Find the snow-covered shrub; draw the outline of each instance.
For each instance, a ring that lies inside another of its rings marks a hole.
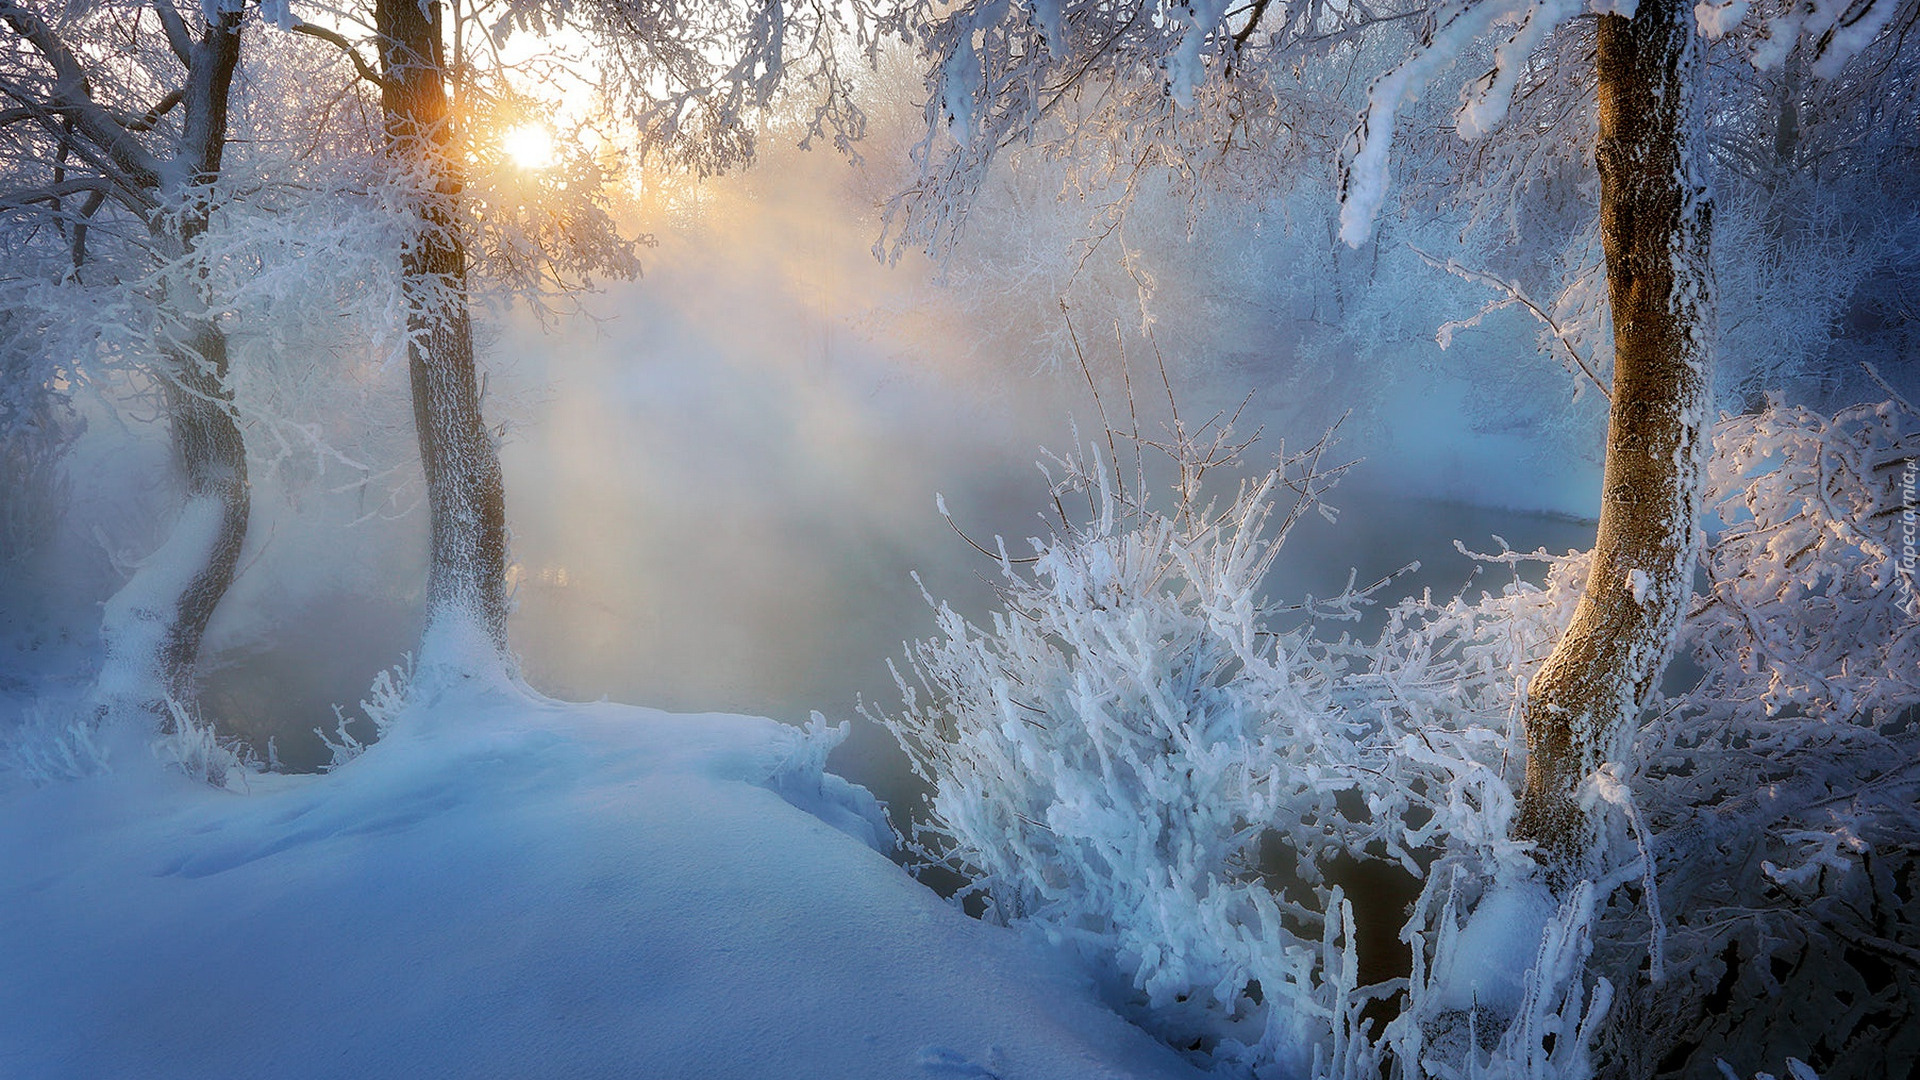
[[[983,629],[938,604],[940,637],[911,647],[913,681],[896,673],[906,707],[886,722],[933,789],[920,850],[964,875],[995,917],[1077,951],[1145,1025],[1226,1075],[1374,1076],[1390,1060],[1410,1075],[1591,1076],[1587,1047],[1611,994],[1585,980],[1598,888],[1559,901],[1533,883],[1533,859],[1507,835],[1525,762],[1517,708],[1527,675],[1551,647],[1577,601],[1584,563],[1556,566],[1543,589],[1520,578],[1493,598],[1400,604],[1378,644],[1317,640],[1315,628],[1349,615],[1378,588],[1285,607],[1262,598],[1262,579],[1280,541],[1338,472],[1318,470],[1319,446],[1245,483],[1224,511],[1202,501],[1201,476],[1234,461],[1227,435],[1200,442],[1177,433],[1163,449],[1178,475],[1167,513],[1148,505],[1141,468],[1130,491],[1098,456],[1068,458],[1053,493],[1061,525],[1023,561],[1000,552],[1002,608]],[[1336,867],[1369,862],[1427,882],[1401,937],[1414,948],[1411,975],[1362,986],[1353,906]],[[1088,519],[1078,523],[1062,508],[1076,495],[1090,495]],[[1290,494],[1293,504],[1272,529],[1277,498]],[[1363,1010],[1386,998],[1387,1026]]]
[[[332,737],[320,726],[313,729],[331,753],[331,760],[323,767],[323,771],[331,771],[351,761],[364,752],[369,744],[384,736],[406,705],[414,673],[413,657],[410,653],[405,655],[400,663],[377,674],[369,688],[368,695],[359,702],[361,714],[374,731],[374,740],[364,740],[353,735],[348,727],[360,717],[349,717],[337,704],[333,708],[336,719],[336,727]]]
[[[226,789],[243,789],[247,774],[265,769],[242,739],[220,737],[213,725],[199,716],[198,711],[170,698],[166,702],[169,718],[163,730],[151,743],[153,754],[162,762],[211,787]]]
[[[1920,419],[1904,401],[1848,408],[1831,417],[1774,402],[1760,412],[1724,418],[1716,427],[1704,503],[1719,523],[1702,552],[1702,579],[1665,692],[1650,703],[1631,758],[1592,778],[1590,800],[1606,804],[1614,874],[1598,884],[1591,967],[1620,989],[1594,1057],[1614,1076],[1708,1069],[1721,1057],[1744,1076],[1794,1060],[1813,1063],[1825,1077],[1874,1076],[1886,1060],[1920,1060],[1912,1013],[1920,991],[1914,960],[1920,956],[1920,810],[1920,611],[1901,576],[1904,467],[1914,459]],[[1563,632],[1587,576],[1587,552],[1476,555],[1489,568],[1537,560],[1547,571],[1540,585],[1516,575],[1495,596],[1402,602],[1377,645],[1353,652],[1355,670],[1342,684],[1351,707],[1375,711],[1377,737],[1397,739],[1396,761],[1429,763],[1425,779],[1395,794],[1386,812],[1429,822],[1426,910],[1467,902],[1526,867],[1506,835],[1525,770],[1519,712],[1529,678]],[[1451,1013],[1445,994],[1414,994],[1393,1031],[1402,1061],[1424,1048],[1407,1040],[1444,1033]],[[1419,909],[1409,927],[1441,954],[1459,950],[1451,914],[1423,926]],[[1451,809],[1481,807],[1481,821]],[[1415,985],[1425,961],[1416,948]]]
[[[1096,450],[1053,459],[1058,527],[1020,560],[999,549],[1001,610],[986,628],[971,625],[945,603],[935,607],[941,637],[911,647],[912,681],[895,671],[905,708],[883,718],[932,787],[930,821],[915,838],[922,853],[961,872],[994,920],[1027,927],[1079,955],[1106,980],[1109,993],[1168,1041],[1222,1067],[1303,1072],[1317,1063],[1358,1076],[1378,1067],[1369,1042],[1354,1035],[1366,998],[1357,991],[1353,914],[1338,887],[1276,892],[1260,877],[1263,847],[1284,843],[1304,866],[1366,841],[1367,826],[1349,821],[1338,797],[1350,788],[1361,737],[1333,701],[1340,668],[1299,630],[1279,632],[1258,588],[1281,539],[1338,472],[1319,468],[1324,443],[1247,481],[1223,507],[1201,495],[1207,472],[1233,460],[1230,431],[1210,425],[1194,436],[1176,425],[1171,443],[1136,445],[1164,451],[1178,474],[1167,511],[1148,503],[1142,466],[1128,482]],[[1350,591],[1316,610],[1348,615],[1363,596]],[[1084,496],[1088,517],[1077,521],[1063,507]],[[1276,520],[1276,501],[1289,493],[1294,501]]]
[[[1901,573],[1904,465],[1915,455],[1916,415],[1900,401],[1825,416],[1779,406],[1719,423],[1706,498],[1722,525],[1702,553],[1705,582],[1679,642],[1698,670],[1651,703],[1634,753],[1590,778],[1586,801],[1603,819],[1607,874],[1556,897],[1539,884],[1531,852],[1509,838],[1527,752],[1519,715],[1529,680],[1565,629],[1585,581],[1589,555],[1498,552],[1478,558],[1513,575],[1496,593],[1400,602],[1375,643],[1317,639],[1312,617],[1280,630],[1282,608],[1260,601],[1261,574],[1292,518],[1268,531],[1275,493],[1292,489],[1298,515],[1323,483],[1298,459],[1247,483],[1225,512],[1201,511],[1197,473],[1221,465],[1224,440],[1165,446],[1180,473],[1170,513],[1138,501],[1098,459],[1069,458],[1053,499],[1091,493],[1089,520],[1062,522],[1022,563],[1000,551],[1002,609],[983,628],[938,605],[939,638],[912,645],[902,715],[884,719],[933,788],[920,849],[963,874],[995,917],[1077,951],[1152,1030],[1226,1074],[1464,1076],[1556,1078],[1651,1074],[1726,1059],[1741,1075],[1810,1062],[1826,1076],[1872,1075],[1873,1061],[1916,1059],[1920,904],[1920,621]],[[1392,864],[1425,883],[1400,934],[1412,952],[1406,977],[1360,987],[1351,907],[1330,870],[1342,859]],[[1360,1010],[1382,998],[1390,1021],[1376,1030]],[[1544,563],[1543,582],[1517,572],[1528,561]]]
[[[104,729],[91,709],[50,707],[42,702],[28,706],[18,724],[0,731],[0,773],[10,773],[35,786],[80,779],[112,771],[116,736],[110,725]],[[156,760],[214,788],[243,789],[246,775],[266,769],[242,740],[219,736],[212,724],[200,717],[195,709],[168,698],[165,727],[147,742]]]
[[[1744,1075],[1796,1056],[1829,1078],[1893,1075],[1920,1062],[1920,744],[1920,608],[1910,576],[1912,548],[1903,518],[1915,508],[1910,476],[1920,452],[1920,412],[1899,399],[1843,409],[1831,417],[1774,402],[1761,412],[1724,419],[1717,428],[1706,502],[1725,525],[1703,553],[1704,580],[1679,644],[1697,670],[1692,681],[1655,702],[1639,737],[1633,789],[1654,837],[1666,927],[1666,980],[1634,986],[1628,1010],[1644,1027],[1620,1039],[1642,1054],[1699,1069],[1721,1057]]]
[[[35,702],[27,707],[17,724],[0,729],[0,773],[11,773],[35,786],[92,776],[107,770],[111,751],[93,727],[70,712],[53,709]]]

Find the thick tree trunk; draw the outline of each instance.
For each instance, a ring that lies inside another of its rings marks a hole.
[[[244,440],[231,412],[231,391],[226,387],[227,343],[224,334],[204,320],[194,325],[187,340],[166,350],[171,370],[167,394],[176,464],[185,480],[186,501],[167,540],[107,604],[103,628],[108,660],[100,682],[102,706],[110,713],[133,709],[165,728],[171,721],[167,698],[189,707],[197,697],[196,668],[206,627],[234,578],[247,531],[250,501]]]
[[[234,578],[248,526],[250,497],[244,439],[233,415],[227,337],[207,310],[202,274],[190,264],[193,251],[208,224],[207,186],[218,177],[226,141],[230,93],[240,49],[240,14],[228,12],[193,44],[185,92],[182,136],[173,160],[162,174],[176,190],[151,224],[156,243],[176,264],[163,298],[162,352],[172,441],[187,499],[168,538],[106,606],[101,627],[107,655],[95,694],[102,714],[141,719],[164,728],[171,722],[168,699],[190,707],[197,695],[196,671],[206,626]]]
[[[1592,872],[1594,823],[1579,805],[1579,787],[1601,764],[1622,758],[1641,706],[1665,668],[1691,589],[1709,406],[1711,288],[1707,261],[1711,210],[1693,135],[1692,97],[1699,58],[1690,5],[1678,0],[1641,0],[1632,18],[1601,15],[1598,32],[1599,136],[1597,159],[1601,182],[1601,226],[1614,328],[1615,352],[1601,514],[1590,576],[1569,628],[1530,685],[1524,715],[1529,755],[1517,836],[1536,842],[1551,879],[1561,883]]]
[[[93,695],[102,721],[132,721],[165,731],[172,722],[168,699],[190,708],[197,697],[197,666],[204,634],[214,611],[233,580],[246,534],[250,501],[243,442],[217,375],[176,373],[181,385],[168,388],[176,460],[186,479],[187,497],[165,542],[147,557],[136,574],[106,602],[101,625],[106,656]],[[200,344],[224,356],[225,338],[215,333]],[[195,358],[176,356],[181,371],[196,364]]]
[[[462,184],[446,77],[440,3],[415,0],[377,0],[376,15],[385,85],[383,99],[390,153],[413,169],[420,187],[417,228],[401,265],[409,310],[409,367],[417,433],[428,491],[431,536],[427,629],[422,664],[494,662],[506,655],[506,538],[503,482],[497,449],[482,417],[468,300],[467,255],[456,217]],[[482,659],[470,655],[476,646],[493,654]]]

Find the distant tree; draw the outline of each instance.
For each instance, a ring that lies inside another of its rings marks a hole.
[[[1692,6],[1673,0],[1595,4],[1591,19],[1576,0],[1413,2],[1372,5],[1274,2],[1104,3],[1049,0],[940,4],[922,0],[905,5],[890,24],[920,48],[925,65],[927,138],[917,150],[922,179],[896,206],[896,235],[940,246],[958,230],[984,171],[1005,147],[1037,139],[1100,149],[1109,163],[1169,165],[1198,174],[1193,162],[1298,161],[1315,147],[1313,119],[1326,116],[1327,87],[1354,71],[1374,75],[1360,124],[1341,152],[1342,238],[1356,246],[1367,243],[1385,199],[1397,120],[1443,70],[1490,54],[1491,70],[1467,82],[1454,126],[1469,141],[1500,134],[1520,90],[1583,108],[1566,85],[1539,78],[1544,67],[1566,59],[1562,43],[1592,33],[1600,228],[1613,333],[1607,452],[1597,548],[1573,623],[1529,686],[1525,715],[1530,757],[1517,835],[1534,842],[1551,879],[1564,885],[1591,873],[1593,825],[1580,807],[1580,785],[1620,749],[1666,664],[1692,587],[1716,308],[1708,262],[1712,216],[1699,94],[1704,37],[1743,33],[1762,68],[1799,54],[1816,77],[1873,78],[1847,65],[1863,48],[1907,32],[1915,6],[1887,0],[1788,6],[1765,20],[1746,1]],[[1576,124],[1543,124],[1505,136],[1522,146],[1587,130]]]
[[[227,336],[212,303],[198,249],[214,213],[242,36],[239,4],[196,7],[191,24],[169,0],[49,10],[5,0],[0,15],[9,35],[0,62],[0,133],[7,155],[0,203],[15,256],[8,291],[31,304],[69,305],[64,312],[8,336],[10,349],[44,350],[69,345],[126,355],[157,382],[186,498],[169,537],[107,604],[102,627],[106,655],[94,695],[99,713],[165,723],[169,700],[189,705],[195,697],[195,669],[207,623],[232,580],[247,529],[250,501],[244,441],[233,411]],[[119,285],[135,294],[137,311],[109,306],[119,324],[87,325],[86,286]],[[47,325],[65,318],[69,334]]]

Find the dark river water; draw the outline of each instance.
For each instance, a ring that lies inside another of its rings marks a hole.
[[[609,699],[680,711],[743,712],[803,724],[812,710],[853,723],[853,734],[832,758],[831,767],[901,809],[920,791],[889,735],[857,714],[860,699],[889,710],[898,700],[884,661],[901,656],[903,642],[932,633],[932,614],[911,575],[916,569],[931,591],[974,619],[984,617],[993,599],[986,582],[998,570],[951,533],[929,507],[919,549],[876,531],[809,537],[791,521],[738,526],[684,546],[679,572],[632,574],[591,560],[522,571],[511,631],[527,680],[547,694],[573,700]],[[1473,563],[1452,546],[1456,538],[1475,550],[1491,550],[1497,533],[1516,549],[1559,551],[1592,544],[1591,522],[1357,490],[1333,500],[1342,509],[1336,524],[1311,516],[1297,526],[1274,565],[1268,591],[1280,598],[1337,592],[1352,569],[1364,584],[1418,560],[1420,569],[1393,582],[1386,597],[1498,587],[1497,579],[1473,576]],[[373,674],[410,648],[417,614],[410,604],[354,597],[314,601],[302,618],[277,634],[270,648],[230,657],[209,677],[205,705],[217,720],[262,745],[272,735],[280,760],[296,770],[316,769],[326,758],[312,727],[332,724],[331,705],[353,706]],[[949,498],[957,518],[987,522],[1032,520],[1031,500],[1002,491],[967,505]],[[1368,618],[1355,631],[1370,634],[1378,619]]]
[[[862,242],[843,268],[797,291],[780,265],[695,251],[595,300],[600,319],[508,331],[492,351],[497,409],[516,424],[504,446],[517,608],[510,634],[529,683],[556,698],[613,700],[679,711],[748,712],[800,724],[813,709],[855,728],[831,766],[897,806],[911,793],[902,757],[884,732],[856,715],[860,698],[889,709],[898,699],[884,662],[934,626],[914,575],[971,619],[985,615],[998,568],[959,539],[933,508],[940,492],[958,524],[981,541],[1002,534],[1018,554],[1049,503],[1036,449],[1088,441],[1103,410],[1118,420],[1128,398],[1112,384],[1095,404],[1079,371],[1035,375],[1031,358],[975,356],[962,337],[836,315],[823,283],[876,274]],[[1332,494],[1337,523],[1309,514],[1287,541],[1267,586],[1276,599],[1336,593],[1353,570],[1363,584],[1417,560],[1422,566],[1388,593],[1449,595],[1467,585],[1473,566],[1452,544],[1490,551],[1497,533],[1517,549],[1588,547],[1593,527],[1578,520],[1469,505],[1597,506],[1591,468],[1544,460],[1534,440],[1482,431],[1468,416],[1459,380],[1408,375],[1347,430],[1338,454],[1367,457]],[[255,523],[264,557],[235,608],[263,613],[258,627],[234,623],[206,681],[207,711],[297,769],[318,768],[327,755],[311,729],[358,701],[374,674],[399,660],[415,641],[424,511],[346,530],[323,523],[367,510],[358,502],[315,515],[322,525]],[[1193,371],[1179,403],[1195,417],[1239,404],[1232,373]],[[1312,438],[1326,422],[1257,399],[1243,428]],[[1138,409],[1141,431],[1158,433],[1149,398]]]

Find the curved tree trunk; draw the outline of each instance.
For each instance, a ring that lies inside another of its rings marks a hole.
[[[232,393],[225,385],[227,341],[217,327],[203,321],[192,327],[186,343],[166,351],[171,370],[167,394],[176,462],[185,479],[186,501],[167,540],[107,603],[101,627],[107,655],[96,692],[100,707],[108,716],[140,716],[164,729],[172,722],[167,699],[189,707],[197,697],[196,672],[204,631],[235,575],[248,524],[250,498],[244,440],[231,412]]]
[[[1677,0],[1641,0],[1632,18],[1601,15],[1598,32],[1599,136],[1597,159],[1601,182],[1601,227],[1614,329],[1615,352],[1601,514],[1590,576],[1569,628],[1530,685],[1524,715],[1529,761],[1516,835],[1536,842],[1550,877],[1560,883],[1592,872],[1594,825],[1579,804],[1579,786],[1604,762],[1621,760],[1641,706],[1666,667],[1692,588],[1700,486],[1706,460],[1712,302],[1709,269],[1710,205],[1694,138],[1692,100],[1699,58],[1690,5]]]
[[[203,274],[190,264],[194,248],[206,229],[209,210],[206,187],[218,177],[226,141],[231,86],[239,59],[241,15],[231,12],[206,25],[188,53],[182,135],[171,166],[158,174],[177,185],[178,203],[151,217],[155,241],[177,265],[162,303],[165,323],[161,345],[172,443],[187,499],[167,540],[107,603],[101,628],[107,655],[95,692],[99,710],[107,716],[138,717],[165,728],[171,721],[168,699],[190,707],[197,695],[196,669],[206,626],[235,576],[248,525],[250,497],[244,439],[233,415],[227,337],[207,310]]]
[[[482,417],[468,300],[467,255],[456,216],[462,185],[446,78],[441,3],[416,0],[377,0],[376,21],[381,40],[384,109],[390,153],[414,168],[421,187],[416,231],[401,261],[408,308],[409,370],[417,433],[428,492],[431,536],[427,625],[421,658],[423,666],[495,664],[507,656],[505,573],[507,551],[503,483],[497,449]]]

